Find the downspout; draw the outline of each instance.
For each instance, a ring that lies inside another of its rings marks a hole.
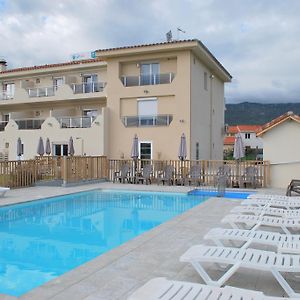
[[[210,150],[209,157],[211,161],[212,159],[212,155],[213,149],[212,145],[213,141],[213,86],[212,88],[214,76],[212,73],[210,76],[210,120],[209,124],[210,142]]]

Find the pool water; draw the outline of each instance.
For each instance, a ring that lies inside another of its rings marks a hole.
[[[7,206],[0,208],[0,293],[15,296],[19,296],[44,283],[118,246],[176,216],[208,199],[208,197],[175,193],[161,193],[95,190],[87,192],[73,194],[15,205]]]
[[[254,192],[249,192],[231,191],[225,191],[225,193],[223,197],[228,198],[246,199],[249,195],[254,194]],[[189,191],[189,195],[194,195],[205,196],[216,197],[218,196],[218,192],[216,191],[212,191],[195,189],[190,192]]]

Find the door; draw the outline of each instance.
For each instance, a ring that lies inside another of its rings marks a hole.
[[[97,83],[97,75],[95,74],[91,75],[88,75],[84,76],[83,82],[84,84],[84,93],[96,92],[99,91]]]
[[[141,85],[147,85],[158,84],[159,82],[159,72],[160,66],[159,68],[159,63],[145,63],[141,64]]]
[[[138,106],[139,126],[154,126],[156,121],[157,113],[157,99],[155,98],[151,98],[153,99],[142,100],[144,99],[139,99],[138,102]]]
[[[140,141],[139,144],[140,152],[139,150],[140,155],[140,159],[145,160],[145,159],[149,160],[152,159],[152,142],[144,141]]]

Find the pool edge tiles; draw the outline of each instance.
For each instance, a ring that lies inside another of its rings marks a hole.
[[[15,280],[16,272],[16,268],[15,264],[9,263],[10,260],[15,262],[15,259],[11,259],[10,252],[16,252],[21,255],[20,264],[25,264],[30,267],[28,271],[38,269],[35,264],[38,260],[44,260],[48,261],[53,260],[56,264],[54,269],[60,266],[56,260],[56,256],[65,255],[69,251],[70,245],[60,238],[62,235],[61,229],[56,229],[62,220],[61,211],[67,207],[75,211],[75,215],[70,218],[69,222],[72,226],[67,235],[80,235],[81,239],[79,242],[80,246],[90,243],[95,237],[92,236],[89,228],[93,226],[93,231],[104,226],[101,222],[99,224],[99,210],[96,204],[99,204],[102,210],[103,199],[101,198],[99,203],[97,196],[104,194],[106,195],[110,193],[101,193],[101,189],[92,191],[68,194],[58,197],[48,197],[46,201],[40,200],[0,207],[0,213],[7,213],[0,220],[10,222],[8,231],[3,234],[5,244],[0,244],[3,260],[7,257],[5,270],[11,272]],[[104,253],[116,248],[134,238],[168,221],[207,200],[207,198],[191,197],[184,193],[158,193],[144,192],[132,193],[126,190],[125,194],[135,194],[131,199],[119,199],[123,193],[111,193],[114,198],[106,202],[112,206],[109,207],[114,214],[108,215],[107,218],[118,219],[122,214],[126,217],[120,221],[118,225],[122,230],[122,238],[118,244],[114,242],[108,241],[98,235],[98,230],[96,236],[96,244],[92,244],[88,250],[81,248],[73,250],[82,256],[85,252],[82,251],[94,251],[90,258],[81,260],[60,273],[55,273],[55,279],[63,274],[80,266]],[[86,211],[84,209],[84,214],[83,229],[71,232],[78,223],[78,213],[82,212],[78,205],[82,202],[91,202],[92,206],[97,208],[91,211],[92,221],[87,223]],[[147,212],[153,210],[152,203],[154,200],[161,209],[151,220],[147,219]],[[46,280],[42,283],[34,286],[23,292],[17,292],[13,294],[8,292],[5,294],[17,296],[23,295],[28,291],[35,287],[42,285],[49,281]],[[6,243],[16,235],[21,239],[21,245],[22,249],[17,249],[17,242],[12,242]],[[139,203],[141,211],[138,211],[136,206],[128,208],[126,205],[129,201]],[[22,257],[23,254],[29,253],[34,257],[33,261],[26,261],[26,257]],[[36,237],[32,238],[34,225],[38,225],[39,230]],[[44,275],[52,274],[52,267],[47,266]],[[48,231],[54,233],[51,237],[44,238],[45,233]],[[103,252],[100,248],[106,243],[109,244],[107,249]],[[42,253],[36,252],[38,248],[46,249],[46,253]],[[114,224],[109,230],[109,234],[112,234]],[[95,199],[89,199],[88,195],[94,195]],[[118,208],[124,209],[122,213],[118,213]],[[62,243],[63,248],[59,249],[55,249]],[[24,217],[26,219],[24,224],[20,221]],[[161,220],[157,219],[158,214],[162,216]],[[116,208],[114,204],[119,204],[122,206]],[[44,240],[52,242],[45,245]],[[76,200],[76,196],[83,197]],[[28,278],[28,274],[24,273],[25,277]],[[192,200],[187,204],[187,199]],[[6,228],[1,227],[1,232]],[[30,225],[27,230],[25,226]],[[84,236],[90,235],[88,239]],[[140,195],[145,195],[145,199]],[[151,194],[156,196],[151,198]],[[45,213],[50,211],[50,215]],[[133,234],[135,230],[138,234]],[[34,273],[39,277],[39,273]],[[29,236],[29,242],[26,240]],[[97,245],[98,241],[101,246]]]
[[[191,191],[187,193],[190,195],[197,195],[201,196],[218,197],[222,198],[241,199],[247,199],[248,196],[252,194],[254,194],[257,192],[251,191],[241,191],[225,190],[225,191],[224,195],[220,196],[218,196],[218,192],[213,190],[208,190],[194,189]]]

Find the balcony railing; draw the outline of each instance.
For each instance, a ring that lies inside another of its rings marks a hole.
[[[27,89],[27,90],[29,97],[45,97],[54,96],[56,87],[54,86],[50,86],[52,87],[33,88]]]
[[[0,100],[7,100],[12,99],[14,98],[14,94],[6,92],[7,91],[4,91],[0,93]]]
[[[8,122],[9,121],[0,121],[0,131],[4,131],[6,126]]]
[[[101,92],[103,91],[106,84],[105,82],[94,82],[92,83],[72,84],[71,86],[74,94],[90,93]]]
[[[173,119],[173,115],[153,115],[149,116],[126,116],[122,117],[122,121],[125,127],[138,127],[157,126],[169,126]]]
[[[135,86],[151,85],[164,84],[168,84],[172,82],[176,74],[172,73],[165,73],[163,74],[152,74],[148,75],[130,76],[123,76],[122,75],[121,80],[124,86],[128,87]]]
[[[56,118],[60,124],[60,127],[63,128],[90,128],[92,124],[96,117],[94,116],[92,117],[66,117]]]
[[[24,119],[20,120],[16,120],[14,121],[18,124],[19,130],[41,129],[41,126],[45,119]]]

